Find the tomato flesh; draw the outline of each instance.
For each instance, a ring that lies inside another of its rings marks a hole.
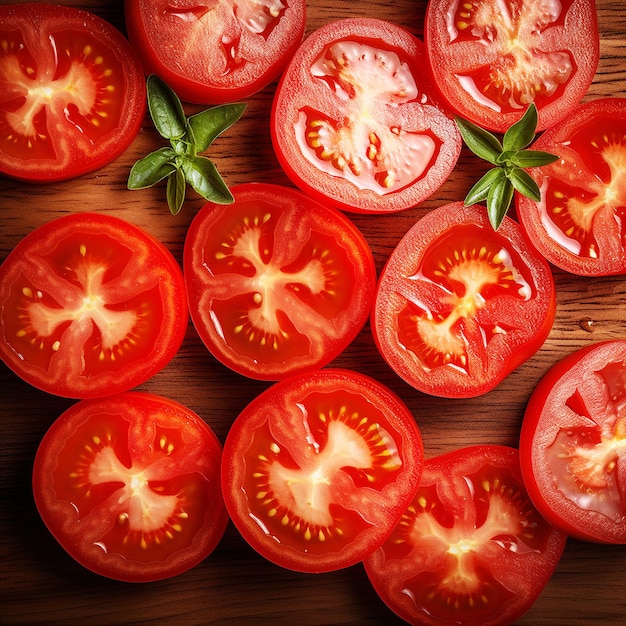
[[[379,545],[389,533],[416,489],[421,471],[422,446],[418,428],[408,410],[398,398],[380,384],[355,372],[331,369],[291,377],[273,386],[250,404],[235,421],[224,445],[223,488],[227,507],[235,524],[251,546],[268,559],[286,568],[308,572],[331,571],[354,564]]]
[[[509,624],[526,611],[540,593],[558,562],[565,545],[566,535],[553,529],[532,506],[522,481],[517,450],[500,446],[476,446],[455,451],[426,461],[420,486],[411,504],[386,542],[364,562],[370,581],[385,603],[408,623],[431,624],[451,623],[466,624]]]

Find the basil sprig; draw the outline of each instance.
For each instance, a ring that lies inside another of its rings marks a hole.
[[[180,99],[168,85],[155,75],[150,75],[147,80],[148,108],[155,127],[161,136],[170,141],[170,146],[159,148],[136,162],[131,168],[128,180],[128,188],[132,190],[148,188],[167,178],[166,195],[171,214],[177,214],[183,205],[187,185],[191,186],[198,194],[207,200],[220,204],[232,204],[234,198],[213,162],[201,153],[207,150],[214,140],[240,118],[246,108],[246,104],[236,103],[216,106],[186,118]]]
[[[472,152],[495,167],[487,171],[469,191],[464,201],[466,206],[486,201],[489,220],[494,230],[498,229],[511,204],[514,190],[536,201],[540,201],[540,191],[538,185],[525,169],[549,164],[557,160],[558,156],[542,151],[526,149],[534,140],[538,117],[535,105],[531,103],[522,118],[510,127],[504,135],[502,142],[488,131],[464,119],[457,117],[456,122],[465,143]]]

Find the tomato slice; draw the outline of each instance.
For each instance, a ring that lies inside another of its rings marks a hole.
[[[455,124],[437,105],[431,95],[434,91],[429,75],[424,70],[427,63],[422,42],[401,27],[376,19],[354,18],[336,21],[319,28],[305,40],[284,72],[275,95],[271,117],[272,142],[278,159],[291,180],[310,195],[344,210],[362,213],[381,213],[399,211],[414,206],[429,196],[445,181],[455,165],[461,149],[461,138]]]
[[[523,484],[517,450],[502,446],[482,445],[464,448],[427,460],[417,494],[387,541],[364,562],[367,574],[374,588],[388,607],[409,623],[427,625],[454,624],[478,624],[485,626],[511,624],[531,606],[541,592],[561,558],[567,536],[551,527],[532,506]]]
[[[0,268],[0,358],[20,377],[37,388],[56,395],[77,398],[104,396],[129,389],[142,383],[162,369],[178,350],[186,333],[188,317],[185,287],[180,267],[166,248],[142,230],[120,219],[103,214],[77,213],[58,218],[31,232],[11,252]]]
[[[214,356],[237,373],[256,379],[277,380],[294,373],[316,369],[330,362],[355,338],[368,319],[376,285],[374,260],[368,244],[358,229],[341,213],[312,200],[296,189],[264,183],[250,183],[231,188],[236,202],[226,207],[209,203],[199,212],[189,228],[185,243],[184,268],[192,319],[200,337]]]
[[[200,417],[187,408],[167,398],[143,392],[127,392],[105,398],[80,401],[63,413],[53,424],[44,437],[36,454],[33,473],[33,488],[36,505],[45,524],[60,544],[78,563],[102,576],[130,582],[147,582],[171,577],[194,567],[214,550],[225,530],[228,518],[221,493],[220,479],[221,445],[213,431]]]
[[[301,42],[305,29],[306,5],[305,0],[213,0],[209,2],[189,2],[182,0],[126,0],[125,5],[126,24],[130,38],[143,62],[146,72],[158,74],[185,101],[193,103],[217,104],[249,97],[264,88],[277,78]]]
[[[285,568],[311,573],[337,570],[357,563],[379,546],[390,533],[417,489],[421,473],[423,450],[419,428],[405,404],[388,389],[373,379],[349,370],[328,369],[308,374],[297,375],[275,384],[250,403],[233,423],[225,442],[222,469],[223,492],[227,508],[234,523],[246,541],[265,558]]]
[[[13,178],[38,183],[66,180],[94,171],[113,161],[129,146],[137,134],[144,119],[146,107],[145,77],[139,60],[129,43],[117,29],[96,15],[71,7],[31,3],[0,7],[0,125],[0,172]]]
[[[564,270],[578,275],[597,276],[626,273],[626,98],[602,98],[581,104],[558,126],[546,130],[534,144],[533,149],[544,150],[560,156],[560,161],[528,171],[541,188],[541,201],[536,202],[518,194],[516,202],[518,218],[533,244],[550,262]]]
[[[372,314],[372,331],[379,351],[394,371],[413,387],[428,394],[445,397],[469,397],[481,395],[492,389],[542,345],[550,332],[556,311],[555,287],[550,268],[543,258],[527,243],[517,223],[506,217],[497,232],[490,226],[485,208],[479,205],[466,207],[460,202],[442,206],[428,213],[411,228],[391,254],[381,274]]]
[[[579,539],[601,543],[626,544],[626,340],[598,342],[576,351],[553,366],[538,384],[527,405],[520,436],[520,449],[522,469],[529,494],[538,510],[555,526]]]
[[[594,0],[475,0],[468,2],[457,0],[431,0],[428,4],[424,31],[428,55],[435,79],[445,100],[459,115],[483,127],[503,132],[521,117],[529,104],[534,102],[538,110],[538,131],[547,128],[562,120],[582,99],[594,78],[599,58],[599,34]]]

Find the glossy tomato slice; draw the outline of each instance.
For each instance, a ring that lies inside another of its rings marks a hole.
[[[278,77],[302,40],[305,25],[306,5],[305,0],[258,0],[214,0],[210,2],[187,2],[183,0],[125,0],[126,23],[129,35],[143,62],[146,72],[156,74],[172,87],[181,99],[188,102],[217,104],[249,97],[262,89]]]
[[[141,392],[126,392],[115,396],[78,402],[56,420],[43,438],[36,455],[33,473],[33,488],[36,505],[45,524],[64,549],[80,564],[100,575],[129,582],[147,582],[174,576],[195,566],[212,552],[224,533],[228,518],[221,493],[220,479],[221,445],[210,427],[197,415],[182,405],[160,396]]]
[[[507,217],[496,232],[489,223],[486,209],[479,205],[466,207],[459,202],[445,205],[428,213],[411,228],[391,254],[381,274],[372,314],[372,329],[378,349],[391,368],[408,383],[420,391],[441,397],[469,397],[481,395],[492,389],[539,348],[548,336],[555,316],[556,302],[554,282],[548,264],[526,241],[517,223]]]
[[[552,164],[528,170],[541,189],[541,201],[536,202],[518,194],[516,201],[518,218],[533,244],[550,262],[564,270],[578,275],[595,276],[626,273],[626,98],[602,98],[579,105],[561,124],[545,131],[533,145],[533,149],[548,151],[562,158]]]
[[[70,179],[96,170],[113,161],[129,146],[137,134],[144,119],[146,104],[145,77],[140,63],[129,43],[111,24],[88,12],[70,7],[34,3],[1,6],[0,14],[0,173],[14,178],[40,183]]]
[[[179,349],[186,332],[188,319],[186,293],[181,269],[169,251],[156,240],[132,224],[107,215],[91,213],[77,213],[58,218],[31,232],[14,249],[0,267],[0,358],[19,376],[37,388],[56,395],[79,398],[104,396],[127,390],[142,383],[162,369]]]
[[[357,563],[379,546],[390,533],[417,489],[422,469],[423,447],[418,427],[407,407],[388,389],[369,377],[348,370],[328,369],[308,374],[298,375],[275,384],[250,403],[233,423],[225,442],[222,470],[223,489],[226,506],[235,525],[249,544],[268,560],[288,569],[313,573],[337,570]]]
[[[538,110],[538,129],[543,130],[563,119],[579,102],[587,91],[595,75],[599,57],[599,34],[594,0],[476,0],[469,2],[454,0],[431,0],[428,5],[425,26],[425,39],[429,60],[442,95],[451,107],[461,116],[483,127],[503,132],[521,117],[530,103],[534,102]]]
[[[596,343],[576,351],[553,366],[538,384],[528,403],[521,430],[520,447],[522,470],[529,494],[538,510],[555,526],[580,539],[601,543],[626,544],[626,340]]]
[[[271,119],[272,140],[276,154],[284,170],[294,183],[312,196],[327,201],[341,209],[361,213],[383,213],[403,210],[414,206],[432,194],[447,178],[456,163],[461,147],[461,138],[455,124],[435,103],[423,43],[399,26],[375,19],[351,18],[329,23],[315,31],[305,40],[284,72],[275,95]]]
[[[382,600],[396,613],[409,623],[422,625],[467,624],[489,626],[513,624],[536,600],[560,560],[566,541],[566,535],[554,529],[541,517],[528,498],[521,476],[518,451],[504,446],[483,445],[464,448],[427,460],[417,494],[387,541],[364,562],[369,579]]]
[[[320,368],[338,356],[356,336],[368,319],[376,286],[376,277],[373,256],[363,235],[344,215],[307,197],[298,190],[266,183],[249,183],[231,188],[236,202],[228,207],[207,203],[191,224],[185,241],[184,268],[192,320],[202,340],[215,357],[236,372],[255,379],[277,380],[291,374]]]

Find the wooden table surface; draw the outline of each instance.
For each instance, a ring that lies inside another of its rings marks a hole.
[[[73,401],[52,397],[29,387],[0,364],[0,469],[1,475],[0,512],[1,622],[114,623],[256,623],[287,624],[396,623],[396,619],[375,595],[360,565],[330,574],[306,575],[283,570],[257,556],[230,524],[216,551],[196,568],[171,580],[141,585],[125,584],[98,577],[78,566],[57,544],[42,523],[34,507],[30,484],[33,459],[38,443],[51,423]],[[516,446],[525,404],[533,387],[552,364],[569,353],[592,342],[626,337],[626,277],[580,278],[554,270],[559,306],[553,330],[541,350],[492,392],[471,400],[445,400],[425,396],[405,385],[378,357],[367,326],[334,365],[353,368],[377,378],[399,394],[413,411],[422,433],[428,457],[471,444],[494,443]],[[163,241],[180,262],[186,228],[203,201],[193,196],[177,217],[169,215],[162,188],[128,192],[125,179],[134,160],[163,144],[147,118],[142,131],[124,155],[100,171],[68,182],[38,188],[0,179],[0,256],[2,260],[22,237],[40,225],[65,213],[87,210],[111,213],[137,224]],[[533,607],[518,621],[519,625],[626,624],[626,547],[602,546],[569,540],[559,567]],[[224,441],[231,420],[268,384],[246,380],[226,370],[207,353],[190,324],[182,349],[166,368],[140,388],[171,397],[199,413]],[[261,180],[289,184],[271,150],[268,116],[275,84],[253,98],[243,119],[217,140],[210,152],[229,185]],[[456,169],[440,191],[419,207],[394,216],[352,216],[371,244],[378,270],[403,234],[424,212],[446,202],[462,199],[481,167],[465,149]],[[626,96],[626,3],[622,0],[598,0],[601,60],[587,99],[611,95]],[[422,36],[426,0],[384,0],[309,0],[306,32],[333,20],[349,16],[379,17],[404,26]],[[122,1],[85,0],[66,2],[96,12],[124,30]],[[583,322],[592,319],[591,333]]]

